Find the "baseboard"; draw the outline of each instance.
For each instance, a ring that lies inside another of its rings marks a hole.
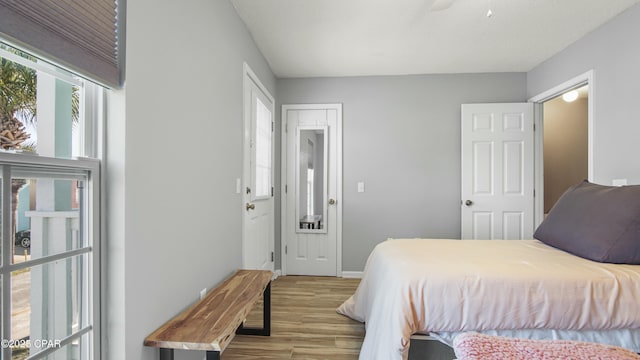
[[[361,279],[363,275],[363,272],[361,271],[342,271],[342,277],[345,278],[354,278]]]

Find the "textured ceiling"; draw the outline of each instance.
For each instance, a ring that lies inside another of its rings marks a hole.
[[[528,71],[640,0],[455,0],[449,8],[437,12],[430,9],[434,0],[231,0],[277,77],[309,77],[378,75]],[[485,15],[490,6],[493,14],[490,18]]]

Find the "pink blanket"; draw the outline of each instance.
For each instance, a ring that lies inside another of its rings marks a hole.
[[[628,350],[618,347],[600,344],[565,340],[534,340],[509,338],[469,332],[456,336],[453,346],[457,360],[519,360],[554,360],[558,359],[569,360],[595,359],[620,360],[639,360],[640,356]]]

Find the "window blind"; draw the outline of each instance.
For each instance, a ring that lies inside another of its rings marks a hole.
[[[0,35],[31,52],[44,57],[79,74],[109,87],[121,87],[124,80],[124,0],[93,0],[89,1],[67,0],[0,0]]]

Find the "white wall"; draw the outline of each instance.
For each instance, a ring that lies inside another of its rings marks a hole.
[[[108,248],[107,321],[109,325],[107,347],[109,360],[149,360],[158,358],[157,350],[143,347],[143,340],[151,332],[196,300],[202,288],[210,288],[241,266],[241,196],[235,193],[235,179],[242,177],[242,137],[243,61],[247,61],[269,90],[275,94],[275,78],[228,0],[196,0],[174,1],[128,0],[127,5],[127,77],[124,90],[112,93],[113,102],[108,127]],[[178,352],[175,359],[201,359],[203,355],[197,352]]]
[[[343,271],[362,271],[366,260],[374,246],[388,237],[460,238],[460,126],[461,104],[480,102],[525,102],[525,73],[501,73],[497,74],[473,74],[292,79],[279,79],[277,85],[278,113],[282,104],[319,103],[343,103]],[[276,221],[276,248],[279,249],[280,231],[280,219]],[[366,192],[357,194],[356,183],[364,181]],[[281,148],[277,147],[276,154],[279,163]],[[276,189],[280,188],[278,176]],[[276,202],[279,210],[279,197]]]
[[[638,121],[638,94],[640,94],[640,4],[632,7],[604,25],[574,43],[561,52],[527,73],[527,96],[532,97],[587,71],[593,69],[595,74],[593,102],[595,111],[593,122],[594,182],[611,185],[613,179],[627,178],[630,184],[640,184],[640,166],[636,155],[640,153],[640,121]]]

